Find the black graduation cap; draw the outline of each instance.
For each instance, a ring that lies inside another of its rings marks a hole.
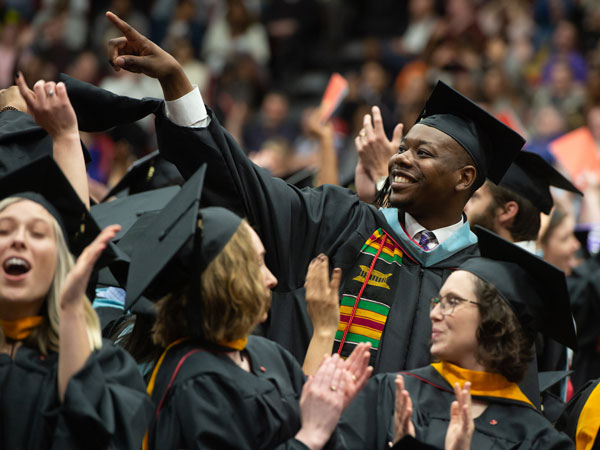
[[[142,215],[148,212],[161,210],[180,190],[180,186],[171,186],[163,188],[119,198],[112,201],[98,204],[91,207],[91,213],[101,228],[105,227],[112,224],[120,224],[122,228],[120,232],[116,235],[113,241],[118,242]]]
[[[538,376],[540,393],[549,389],[573,373],[573,371],[566,371],[549,371],[539,372]]]
[[[130,309],[142,294],[153,300],[161,297],[170,291],[192,280],[194,274],[200,274],[218,253],[222,250],[241,223],[241,219],[233,213],[223,208],[214,207],[199,209],[201,192],[206,170],[205,164],[189,179],[178,194],[152,220],[148,220],[142,242],[134,247],[128,274],[126,305],[126,309]]]
[[[515,313],[524,327],[532,332],[540,332],[573,349],[577,346],[576,337],[565,276],[562,271],[535,255],[521,248],[480,226],[475,226],[481,257],[470,258],[457,268],[468,271],[485,281],[494,285],[499,293]]]
[[[553,205],[553,200],[550,191],[550,186],[554,186],[568,191],[583,195],[572,183],[547,162],[538,154],[526,151],[521,151],[517,155],[513,163],[509,168],[499,184],[501,186],[513,191],[531,201],[534,206],[545,214],[549,214]]]
[[[65,83],[70,100],[77,117],[79,129],[88,132],[104,131],[115,126],[134,122],[156,112],[162,103],[160,99],[150,98],[137,99],[118,95],[103,89],[61,73],[58,79]]]
[[[91,243],[101,230],[65,176],[52,157],[43,156],[0,178],[0,198],[15,196],[26,198],[41,204],[58,222],[62,229],[70,249],[74,255],[79,255],[87,245]]]
[[[53,143],[52,139],[44,129],[37,124],[31,115],[20,111],[7,110],[0,114],[0,176],[7,174],[27,164],[31,161],[44,156],[53,156]],[[82,150],[86,164],[90,162],[91,158],[87,149],[82,142]]]
[[[416,123],[425,125],[438,129],[451,137],[463,147],[471,157],[477,169],[477,185],[481,187],[486,177],[498,184],[514,158],[521,149],[525,142],[524,138],[473,102],[441,81],[438,81]]]
[[[184,184],[184,180],[176,166],[168,161],[157,150],[134,162],[128,169],[126,173],[123,177],[110,191],[106,196],[104,201],[114,196],[121,197],[173,185],[180,186]]]

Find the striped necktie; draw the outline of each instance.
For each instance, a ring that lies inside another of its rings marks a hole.
[[[434,247],[437,242],[436,235],[432,232],[427,230],[423,230],[425,231],[422,231],[421,236],[419,241],[419,245],[426,250],[430,250],[430,246]]]

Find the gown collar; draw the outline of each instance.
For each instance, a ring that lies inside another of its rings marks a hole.
[[[470,231],[470,226],[466,219],[454,233],[441,243],[432,249],[427,251],[420,247],[418,243],[411,239],[406,230],[404,225],[399,221],[398,216],[399,210],[396,208],[382,208],[381,211],[389,225],[412,256],[424,267],[430,267],[477,243],[477,238],[475,234]]]
[[[430,364],[452,388],[457,381],[462,388],[466,381],[471,382],[471,396],[499,398],[525,403],[535,408],[531,402],[521,390],[517,383],[512,382],[502,375],[498,373],[493,373],[480,371],[476,371],[465,369],[445,361]]]

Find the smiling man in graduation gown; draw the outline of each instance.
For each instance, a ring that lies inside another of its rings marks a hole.
[[[362,202],[350,191],[329,184],[316,189],[299,190],[252,164],[237,143],[204,105],[199,90],[193,87],[175,59],[112,14],[109,18],[125,36],[109,42],[109,58],[116,69],[138,71],[159,79],[166,99],[165,108],[158,108],[156,125],[160,152],[177,167],[186,179],[203,163],[208,163],[203,206],[222,206],[248,218],[262,239],[267,251],[267,264],[280,282],[274,291],[270,318],[263,331],[266,336],[280,343],[302,362],[312,331],[304,300],[304,280],[309,261],[321,252],[328,255],[334,266],[342,268],[341,313],[334,349],[346,357],[358,342],[370,341],[372,345],[372,364],[377,372],[424,366],[429,362],[429,299],[435,295],[452,269],[477,252],[476,241],[462,212],[470,195],[487,177],[498,182],[524,143],[521,137],[469,100],[443,83],[438,83],[415,125],[404,138],[398,152],[390,161],[390,178],[388,182],[390,208],[378,210]]]

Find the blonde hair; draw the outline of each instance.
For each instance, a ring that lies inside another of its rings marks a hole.
[[[214,343],[233,341],[247,336],[270,306],[270,292],[264,285],[257,254],[245,221],[243,221],[220,253],[214,258],[201,275],[202,322],[198,324],[198,337],[209,342]],[[187,301],[196,301],[188,285],[163,297],[157,304],[157,319],[153,329],[153,342],[164,348],[176,339],[189,335],[187,308]]]
[[[36,347],[45,356],[50,352],[59,352],[59,318],[60,298],[63,285],[67,275],[74,265],[75,261],[69,250],[61,228],[55,218],[51,216],[50,222],[52,226],[56,240],[57,254],[57,261],[53,280],[39,314],[44,318],[43,323],[32,331],[26,342]],[[90,347],[92,351],[101,347],[102,343],[100,324],[99,319],[87,297],[83,299],[84,315]],[[27,199],[16,197],[10,197],[0,201],[0,212],[13,204]],[[0,326],[0,345],[5,344],[5,336]]]

